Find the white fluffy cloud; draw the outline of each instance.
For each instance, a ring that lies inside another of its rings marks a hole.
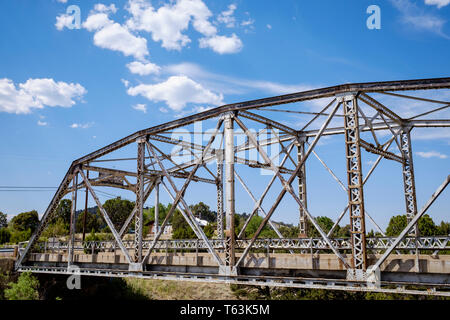
[[[102,48],[108,49],[121,52],[126,56],[132,56],[138,59],[144,59],[146,55],[148,55],[147,43],[146,39],[132,35],[126,28],[117,23],[112,23],[102,28],[95,33],[94,38],[94,44]]]
[[[110,19],[110,15],[116,13],[117,9],[114,4],[107,6],[103,4],[96,4],[86,20],[82,25],[87,31],[94,32],[94,44],[99,47],[121,52],[126,56],[131,56],[144,63],[148,55],[147,40],[136,33],[141,32],[149,32],[153,41],[160,42],[163,47],[169,50],[180,50],[192,41],[186,33],[191,25],[198,32],[203,36],[200,40],[200,48],[209,48],[220,54],[227,54],[239,52],[243,46],[242,42],[236,34],[229,36],[219,35],[217,29],[210,20],[213,14],[202,0],[177,0],[168,2],[157,9],[147,0],[129,0],[126,9],[130,15],[129,19],[123,24],[118,23]],[[228,9],[219,14],[217,22],[223,23],[228,27],[235,27],[235,19],[233,15],[236,8],[236,4],[230,4]],[[57,17],[55,26],[59,31],[72,26],[74,17],[67,14],[62,14]],[[147,68],[144,74],[148,74],[150,66],[147,62]]]
[[[142,76],[151,74],[155,74],[159,73],[161,68],[155,64],[149,62],[145,63],[139,61],[135,61],[128,64],[127,63],[127,67],[131,73],[136,74],[138,74]]]
[[[235,26],[236,20],[234,16],[233,15],[237,7],[235,4],[230,4],[228,7],[228,9],[220,13],[217,19],[217,21],[226,25],[226,27],[231,28],[232,28]]]
[[[427,152],[415,152],[415,154],[421,157],[426,158],[430,158],[434,157],[442,159],[446,159],[447,157],[447,155],[439,153],[440,152],[434,151],[431,151]]]
[[[273,94],[277,95],[309,90],[316,88],[318,87],[307,84],[288,84],[266,81],[258,81],[250,79],[232,77],[221,74],[213,73],[206,70],[199,65],[192,63],[184,62],[184,63],[169,65],[163,67],[162,74],[166,73],[170,75],[178,75],[182,74],[202,84],[211,90],[217,92],[221,92],[225,94],[246,94],[257,91],[267,94]]]
[[[75,100],[80,99],[87,93],[86,89],[79,84],[60,82],[56,82],[52,79],[30,79],[23,83],[16,86],[11,79],[0,79],[0,112],[23,114],[31,113],[33,108],[41,109],[45,106],[54,107],[71,107],[76,103]]]
[[[432,13],[426,11],[422,8],[417,5],[416,2],[412,2],[411,0],[390,0],[391,3],[400,11],[401,15],[401,19],[404,24],[411,26],[418,30],[427,31],[435,33],[449,40],[450,38],[443,30],[446,22],[446,20]],[[430,5],[435,4],[441,7],[447,2],[448,5],[448,0],[425,0],[425,4],[426,3]]]
[[[147,108],[145,104],[137,104],[131,107],[136,110],[141,111],[144,113],[148,112],[147,111]]]
[[[108,7],[102,4],[97,4],[86,20],[83,24],[83,27],[89,31],[94,32],[94,44],[99,47],[121,52],[126,56],[132,56],[142,61],[148,54],[147,43],[147,39],[132,34],[128,28],[109,19],[109,14],[117,12],[117,10],[114,5]]]
[[[64,107],[70,107],[76,103],[72,98],[82,97],[86,92],[85,88],[78,84],[70,84],[63,82],[56,82],[52,79],[29,79],[23,84],[18,85],[32,96],[42,105],[53,107],[57,106]]]
[[[121,79],[122,84],[123,83],[126,88],[128,88],[130,83],[129,81],[125,79]]]
[[[439,9],[450,4],[450,0],[425,0],[425,4],[430,5],[436,5]]]
[[[201,41],[201,47],[204,48],[208,47],[221,54],[238,52],[242,47],[242,42],[234,33],[231,37],[221,36],[217,35],[217,29],[209,20],[212,14],[202,0],[179,0],[176,2],[165,5],[156,10],[147,0],[130,0],[127,9],[132,16],[127,22],[128,29],[142,31],[150,32],[153,40],[157,42],[161,41],[163,47],[170,50],[179,50],[190,43],[191,39],[184,33],[192,22],[193,28],[204,36]],[[234,25],[234,19],[232,15],[237,6],[231,4],[226,11],[222,12],[219,16],[219,21],[229,26]],[[226,41],[225,45],[221,46],[217,43],[220,41]]]
[[[181,32],[187,30],[191,21],[195,29],[199,32],[205,35],[213,35],[218,31],[208,20],[212,14],[206,5],[200,0],[180,0],[173,4],[167,4],[156,10],[152,7],[150,3],[144,0],[130,0],[127,9],[132,16],[127,22],[127,26],[132,30],[145,31],[152,34],[152,39],[157,42],[161,40],[163,48],[179,50],[191,41],[188,36]]]
[[[201,48],[205,48],[209,47],[214,51],[220,54],[226,54],[239,52],[243,46],[242,41],[233,33],[231,37],[221,36],[217,35],[212,37],[199,39],[199,43]]]
[[[58,16],[57,16],[55,25],[57,29],[58,30],[60,31],[64,29],[65,28],[67,28],[72,25],[74,20],[74,15],[62,14]]]
[[[70,127],[74,129],[87,129],[93,126],[95,124],[92,122],[88,122],[90,123],[83,123],[85,124],[77,123],[73,123]]]
[[[198,104],[208,104],[218,106],[223,104],[223,96],[220,94],[216,94],[205,88],[200,84],[185,76],[171,76],[167,81],[156,84],[142,84],[128,89],[128,94],[132,96],[140,95],[152,101],[164,101],[171,110],[180,111],[189,103]]]
[[[134,35],[127,27],[115,22],[109,18],[109,15],[117,12],[117,9],[114,4],[107,6],[103,4],[96,4],[86,20],[82,25],[87,31],[94,32],[94,44],[99,47],[121,52],[126,56],[132,56],[136,59],[143,61],[148,54],[147,41],[145,38]],[[74,17],[66,14],[62,14],[57,17],[56,28],[61,31],[72,24]]]

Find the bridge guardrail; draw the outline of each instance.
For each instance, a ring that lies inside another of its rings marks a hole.
[[[297,239],[257,239],[253,246],[254,249],[287,250],[291,249],[315,251],[326,250],[330,249],[327,243],[322,238],[309,238]],[[443,237],[406,237],[397,245],[397,250],[431,250],[435,251],[446,250],[450,250],[450,237],[441,236]],[[160,250],[207,250],[207,245],[203,240],[189,239],[183,240],[160,240],[156,242],[155,249]],[[84,250],[88,252],[111,251],[119,248],[115,241],[87,241],[83,242],[77,239],[74,244],[74,250]],[[388,249],[395,239],[394,237],[380,237],[378,238],[366,238],[366,245],[367,249],[376,251]],[[70,245],[67,241],[52,241],[50,242],[40,242],[36,244],[38,251],[42,252],[67,251]],[[337,250],[351,250],[351,243],[349,238],[338,238],[330,240]],[[225,248],[225,240],[221,239],[211,239],[210,242],[213,248],[219,250]],[[249,245],[250,241],[248,238],[243,240],[236,240],[236,249],[244,249]],[[128,249],[134,248],[134,240],[123,240],[124,246]],[[147,240],[143,242],[143,248],[148,250],[153,240]],[[23,248],[20,244],[19,251]]]

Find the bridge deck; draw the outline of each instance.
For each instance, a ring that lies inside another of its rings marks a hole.
[[[245,260],[239,270],[239,275],[246,276],[259,276],[272,275],[286,277],[317,277],[346,279],[346,268],[334,254],[316,254],[252,253]],[[381,265],[381,281],[408,281],[409,283],[450,285],[450,275],[448,271],[450,267],[450,255],[433,256],[429,255],[419,255],[419,272],[416,272],[415,265],[416,255],[410,254],[393,254]],[[179,273],[188,273],[193,277],[202,274],[219,274],[219,268],[209,253],[178,253],[170,252],[168,253],[156,253],[152,254],[146,266],[147,271]],[[101,252],[97,254],[86,254],[81,251],[75,253],[74,264],[86,271],[97,269],[123,272],[128,270],[128,265],[124,255],[120,252]],[[45,253],[31,253],[26,267],[48,268],[67,268],[67,254]],[[369,264],[374,263],[380,255],[368,255]],[[224,253],[219,256],[224,260]],[[241,256],[237,252],[237,257]]]

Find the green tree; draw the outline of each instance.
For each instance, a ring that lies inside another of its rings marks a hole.
[[[59,220],[68,225],[70,225],[71,212],[72,208],[72,201],[68,199],[64,199],[60,201],[60,202],[50,223],[53,223]]]
[[[299,228],[296,226],[291,226],[293,227],[287,226],[281,226],[279,229],[280,233],[286,238],[297,238],[299,233]]]
[[[438,232],[438,228],[435,224],[431,217],[427,214],[425,214],[419,219],[418,223],[419,231],[421,236],[435,236]]]
[[[386,236],[397,236],[406,228],[407,224],[407,219],[406,215],[398,215],[391,218],[388,226],[386,230]],[[431,218],[428,214],[424,214],[418,221],[419,233],[423,236],[433,236],[438,233],[438,229]]]
[[[326,234],[330,231],[334,224],[333,220],[328,217],[324,216],[320,216],[315,218],[316,221],[321,228]],[[308,237],[320,237],[320,233],[319,232],[308,219],[307,222]],[[339,232],[339,226],[337,226],[333,232],[332,237],[334,237],[338,236]]]
[[[31,230],[33,233],[39,224],[39,219],[38,214],[36,210],[32,210],[34,211],[25,212],[21,213],[14,217],[12,219],[10,222],[10,226],[14,229],[18,231],[24,231]]]
[[[245,231],[245,234],[246,238],[252,238],[255,234],[263,220],[263,218],[259,216],[256,215],[251,218]],[[258,237],[261,238],[277,238],[277,235],[274,230],[273,231],[267,223],[262,230]]]
[[[437,233],[436,235],[446,236],[450,235],[450,222],[446,222],[442,221],[440,225],[437,228]]]
[[[214,236],[217,225],[214,223],[208,223],[204,228],[204,232],[207,238],[212,238]]]
[[[407,225],[407,220],[406,215],[399,215],[391,217],[388,226],[386,230],[386,235],[389,236],[398,236],[403,230]]]
[[[173,213],[172,220],[172,229],[173,227],[172,238],[175,239],[192,239],[197,238],[195,234],[178,209]]]
[[[31,238],[32,232],[31,228],[24,231],[13,230],[11,232],[10,242],[15,243],[17,243],[27,241]]]
[[[0,244],[8,243],[10,240],[11,236],[11,232],[6,228],[1,228],[0,231]]]
[[[159,210],[158,219],[159,225],[161,225],[167,215],[167,214],[169,210],[169,206],[167,206],[167,207],[160,203],[159,204]],[[154,206],[150,208],[145,210],[144,211],[143,216],[144,214],[144,221],[147,222],[151,221],[155,221],[155,208]]]
[[[63,222],[65,221],[61,218],[60,218],[48,225],[42,233],[42,236],[47,238],[52,237],[57,237],[69,234],[69,230],[70,224]]]
[[[211,211],[209,206],[202,202],[200,202],[197,204],[189,206],[192,212],[197,218],[205,220],[209,222],[214,222],[216,219],[216,213],[212,211]]]
[[[116,197],[118,198],[107,200],[103,206],[111,220],[116,229],[117,230],[121,230],[120,229],[125,222],[128,217],[131,213],[134,207],[134,203],[128,200],[124,200],[120,197]],[[98,215],[100,215],[100,211],[98,208],[97,211]]]
[[[368,232],[366,236],[369,237],[380,237],[383,235],[379,232],[375,232],[374,230],[370,230],[370,232]]]
[[[349,238],[351,235],[351,231],[350,233],[351,228],[349,224],[341,228],[342,227],[337,227],[338,231],[337,232],[337,237],[342,238]]]
[[[7,215],[2,212],[0,212],[0,229],[2,228],[6,228],[8,224],[7,221]]]
[[[86,227],[85,231],[88,232],[89,230],[93,230],[96,232],[100,231],[104,224],[103,220],[100,215],[100,214],[88,211],[86,215]],[[84,216],[84,212],[83,212],[78,215],[76,222],[76,232],[80,234],[83,230]]]
[[[7,300],[38,300],[39,298],[38,287],[39,289],[39,282],[36,277],[35,277],[29,272],[25,272],[20,275],[16,283],[12,282],[8,284],[9,288],[5,290],[4,295]]]

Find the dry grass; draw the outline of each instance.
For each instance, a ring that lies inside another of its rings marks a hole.
[[[128,278],[126,281],[129,287],[134,291],[146,296],[152,300],[235,300],[237,299],[233,294],[229,286],[231,285],[223,284],[181,281],[163,280],[150,280],[144,279]]]

